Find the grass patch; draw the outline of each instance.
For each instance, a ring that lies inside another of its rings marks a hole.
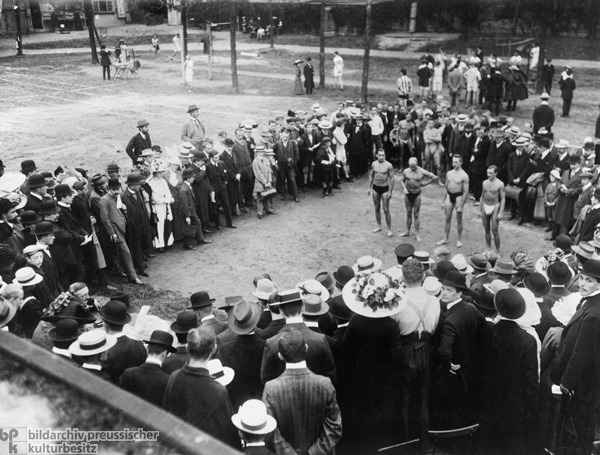
[[[360,49],[364,48],[364,36],[350,35],[348,36],[333,36],[325,37],[325,44],[326,48],[353,48]],[[320,46],[320,37],[316,35],[283,35],[275,37],[275,44],[306,46]],[[371,47],[376,46],[377,40],[374,35],[371,39]]]

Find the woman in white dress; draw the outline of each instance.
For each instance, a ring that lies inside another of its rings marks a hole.
[[[171,223],[173,219],[171,205],[174,201],[167,182],[163,177],[167,167],[165,163],[162,159],[157,158],[152,161],[151,166],[152,177],[147,180],[147,184],[152,188],[152,199],[153,211],[157,217],[157,232],[156,236],[153,240],[153,245],[158,251],[164,252],[164,246],[172,246],[174,239],[172,233]],[[167,239],[165,243],[165,236]]]
[[[191,92],[194,90],[191,88],[192,80],[193,80],[194,68],[193,70],[194,63],[189,54],[187,56],[186,54],[186,59],[184,64],[185,72],[185,84],[189,87],[189,91]]]
[[[343,59],[336,50],[333,60],[334,68],[333,72],[334,78],[334,89],[336,89],[339,83],[340,90],[343,90],[343,81],[342,79],[344,63]]]

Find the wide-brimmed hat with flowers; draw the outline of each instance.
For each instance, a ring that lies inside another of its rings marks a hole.
[[[400,312],[405,306],[407,301],[406,290],[385,274],[377,272],[365,275],[351,279],[344,287],[342,291],[342,295],[347,306],[356,313],[369,318],[382,318],[394,315]]]

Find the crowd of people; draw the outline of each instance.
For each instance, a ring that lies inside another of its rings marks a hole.
[[[132,162],[125,173],[113,162],[102,173],[59,165],[53,172],[41,171],[33,160],[23,160],[20,172],[0,175],[0,327],[52,350],[56,355],[169,411],[228,444],[251,453],[303,454],[365,451],[418,438],[421,452],[427,448],[427,431],[480,424],[475,443],[481,454],[590,453],[595,439],[600,396],[600,360],[596,344],[600,331],[600,199],[595,140],[588,136],[579,147],[552,135],[555,115],[545,92],[530,121],[518,128],[513,119],[473,107],[478,93],[467,93],[464,108],[458,95],[429,97],[424,84],[418,101],[412,98],[408,74],[403,70],[398,101],[364,106],[347,99],[330,112],[316,102],[308,109],[274,117],[263,128],[252,118],[241,122],[231,138],[223,130],[211,141],[194,105],[189,105],[177,148],[159,147],[151,139],[149,122],[141,119],[125,150]],[[143,286],[149,259],[180,244],[187,251],[212,242],[207,237],[223,225],[235,230],[234,218],[256,211],[258,219],[275,214],[275,196],[300,202],[300,194],[318,188],[323,199],[362,176],[368,176],[378,224],[374,232],[382,231],[380,208],[384,209],[388,236],[393,236],[389,203],[394,187],[402,189],[407,214],[405,238],[413,227],[419,243],[421,187],[435,182],[444,187],[445,235],[430,254],[404,242],[395,249],[397,264],[383,271],[381,259],[366,256],[332,271],[321,271],[291,289],[281,290],[268,273],[254,278],[254,303],[232,295],[218,308],[207,290],[192,294],[189,307],[168,322],[146,314],[113,286],[112,276]],[[520,223],[546,221],[553,247],[542,258],[532,258],[526,250],[500,256],[499,223],[506,209]],[[487,247],[485,253],[452,254],[449,240],[453,213],[457,213],[458,248],[462,247],[462,212],[469,198],[480,208]],[[109,303],[102,305],[88,294],[93,281],[114,291]]]

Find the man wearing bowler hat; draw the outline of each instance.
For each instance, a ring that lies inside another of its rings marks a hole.
[[[533,125],[533,131],[536,135],[541,128],[545,128],[547,132],[551,132],[551,129],[555,121],[555,114],[553,108],[550,107],[549,104],[550,95],[546,93],[542,93],[540,96],[541,101],[539,106],[534,109],[532,117]]]
[[[302,316],[303,302],[300,290],[279,291],[280,310],[283,314],[286,323],[280,332],[267,340],[263,354],[261,370],[261,378],[264,383],[279,376],[285,369],[285,364],[278,356],[278,344],[283,335],[293,330],[299,330],[309,348],[306,357],[307,366],[313,373],[329,377],[333,382],[335,378],[335,365],[329,344],[324,335],[312,331],[304,322]]]
[[[232,217],[232,212],[235,208],[235,204],[230,203],[229,194],[230,180],[235,179],[235,175],[230,175],[224,162],[220,160],[219,155],[214,149],[208,153],[209,160],[206,166],[206,173],[215,194],[215,206],[222,206],[227,226],[233,226]],[[221,231],[221,224],[219,212],[215,209],[214,214],[214,220],[216,229]],[[222,156],[226,154],[225,150],[221,155]],[[225,138],[225,142],[229,141]],[[231,185],[235,184],[232,181]],[[230,158],[232,156],[226,155]],[[233,194],[233,187],[231,191]]]
[[[175,353],[176,349],[173,346],[173,337],[170,333],[159,330],[153,331],[149,340],[144,340],[147,346],[148,355],[145,362],[139,366],[126,369],[120,377],[119,384],[122,388],[137,396],[144,399],[158,407],[162,406],[164,395],[170,376],[161,369],[163,363],[167,356],[167,353]]]
[[[516,320],[525,314],[526,306],[524,299],[516,289],[500,290],[495,296],[494,303],[499,315],[499,319],[496,324],[488,324],[481,331],[479,349],[480,353],[482,377],[480,383],[483,395],[481,401],[483,408],[481,427],[483,448],[486,453],[528,454],[537,452],[536,436],[539,423],[537,408],[539,396],[537,341],[520,328]]]
[[[145,120],[139,120],[137,123],[138,133],[133,136],[126,147],[126,152],[131,159],[134,165],[145,162],[141,156],[143,150],[151,149],[152,143],[148,130],[149,122]]]
[[[31,174],[28,181],[29,193],[27,197],[27,202],[23,210],[32,210],[39,214],[39,210],[40,212],[42,202],[46,200],[50,200],[50,196],[47,196],[48,185],[45,178],[40,174]]]
[[[140,341],[129,338],[123,331],[123,327],[131,322],[131,316],[127,311],[127,307],[123,302],[115,300],[110,300],[97,312],[103,322],[106,333],[113,336],[117,339],[117,343],[107,353],[102,359],[104,368],[109,374],[113,383],[118,384],[120,377],[126,369],[142,365],[145,361],[147,357],[147,352],[144,344]]]
[[[437,365],[433,365],[432,376],[431,403],[435,404],[431,418],[432,426],[442,424],[454,429],[474,423],[474,407],[473,396],[475,380],[476,347],[478,332],[486,323],[485,319],[474,305],[463,300],[463,294],[469,291],[466,285],[466,278],[459,271],[451,271],[447,272],[442,283],[441,301],[447,307],[440,317],[437,339],[437,345],[434,351],[437,358]]]
[[[232,368],[236,374],[228,388],[231,401],[234,409],[238,408],[246,401],[250,399],[260,399],[263,391],[263,385],[260,374],[262,355],[266,341],[258,337],[256,326],[261,314],[261,310],[258,304],[247,302],[240,298],[228,314],[228,329],[217,335],[217,356],[224,366]]]
[[[187,250],[195,250],[198,248],[192,245],[194,238],[198,245],[212,243],[212,241],[205,239],[202,230],[202,224],[196,212],[196,198],[192,186],[195,177],[194,172],[190,169],[184,169],[182,173],[183,182],[179,190],[181,199],[180,212],[183,217],[185,225],[182,232],[184,236],[183,244],[183,248]]]
[[[205,137],[205,126],[198,120],[199,112],[198,108],[194,103],[188,107],[187,112],[189,116],[188,120],[184,123],[181,134],[181,140],[185,142],[190,142],[198,151],[202,151],[203,148],[202,143]]]
[[[190,299],[191,305],[188,309],[194,310],[197,314],[201,327],[208,327],[217,335],[227,330],[228,325],[226,322],[218,321],[213,314],[213,305],[215,299],[210,298],[208,291],[200,291],[191,295]]]
[[[129,248],[126,242],[126,235],[127,219],[125,215],[121,210],[124,206],[121,200],[120,195],[122,191],[121,184],[118,179],[109,179],[107,193],[100,200],[99,206],[100,210],[100,219],[111,243],[115,246],[113,262],[121,262],[125,271],[126,275],[130,282],[139,285],[145,285],[137,276]]]
[[[563,330],[557,360],[552,366],[551,377],[553,383],[559,385],[562,393],[557,444],[559,454],[574,453],[583,454],[592,453],[600,399],[598,392],[598,386],[600,375],[600,352],[596,344],[600,337],[600,260],[590,259],[583,265],[578,280],[579,292],[582,296],[575,313]]]
[[[69,346],[78,338],[79,332],[79,326],[78,322],[72,319],[62,319],[57,322],[55,327],[48,332],[48,334],[53,343],[52,352],[64,360],[74,365],[79,365],[72,357],[72,355],[69,350]]]
[[[548,267],[546,272],[550,285],[550,290],[546,298],[548,302],[548,306],[551,308],[557,300],[564,298],[571,294],[571,293],[566,287],[573,277],[571,270],[567,264],[562,261],[556,261]]]
[[[189,354],[187,351],[187,336],[190,330],[197,328],[199,325],[196,312],[192,310],[184,310],[178,314],[175,321],[171,324],[170,328],[176,337],[176,352],[170,355],[163,361],[162,370],[169,375],[175,371],[182,368],[189,360]]]
[[[37,172],[37,168],[36,163],[32,160],[25,160],[21,162],[21,174],[25,175],[26,179],[20,187],[20,191],[25,195],[29,195],[30,191],[29,182],[28,183],[29,178],[32,174]]]

